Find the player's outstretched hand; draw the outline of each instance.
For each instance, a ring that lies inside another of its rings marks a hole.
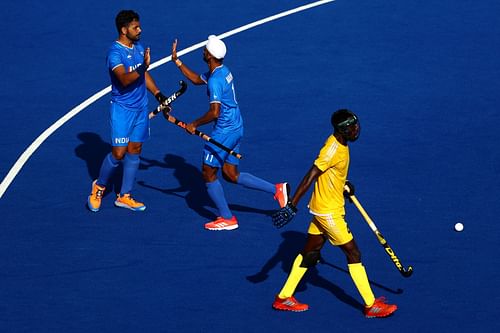
[[[346,198],[351,202],[352,202],[351,198],[349,197],[355,194],[355,188],[353,184],[349,181],[347,180],[344,186],[344,191],[343,193]]]
[[[155,94],[155,97],[159,103],[163,105],[166,102],[167,98],[165,95],[163,95],[161,91],[160,91]]]
[[[171,58],[174,63],[178,58],[177,53],[176,49],[177,51],[177,46],[178,40],[176,39],[175,38],[172,44],[172,53]]]
[[[168,120],[169,113],[171,112],[173,108],[169,105],[162,105],[161,108],[162,113],[165,118],[166,119]]]
[[[275,212],[272,216],[273,223],[275,227],[280,228],[287,224],[288,223],[293,219],[297,212],[297,208],[290,202],[288,202],[286,206]]]

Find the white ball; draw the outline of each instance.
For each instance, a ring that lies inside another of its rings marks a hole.
[[[464,229],[464,225],[462,223],[458,222],[459,223],[456,223],[454,227],[455,229],[455,231],[460,232]]]

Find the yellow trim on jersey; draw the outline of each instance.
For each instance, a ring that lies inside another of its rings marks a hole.
[[[318,156],[314,162],[314,165],[324,172],[318,178],[314,186],[314,190],[309,205],[311,213],[317,215],[332,213],[343,215],[345,211],[344,206],[345,205],[343,193],[343,188],[346,181],[350,158],[348,145],[341,145],[332,133],[327,139]]]

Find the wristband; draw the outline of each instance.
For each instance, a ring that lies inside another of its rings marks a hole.
[[[180,59],[176,59],[175,62],[176,66],[178,67],[182,66],[183,63],[182,62]]]
[[[143,76],[145,74],[146,70],[146,66],[142,65],[140,66],[136,69],[136,72],[141,76]]]

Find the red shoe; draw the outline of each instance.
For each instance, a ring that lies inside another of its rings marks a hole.
[[[375,300],[374,304],[370,307],[365,307],[364,312],[366,318],[385,317],[389,316],[397,310],[397,305],[394,305],[385,303],[385,297],[380,297]]]
[[[222,217],[217,217],[217,219],[211,222],[205,224],[205,229],[216,231],[225,230],[233,230],[238,228],[238,223],[235,216],[231,216],[233,217],[230,219],[225,219]]]
[[[284,181],[284,183],[277,184],[275,185],[276,189],[275,196],[274,194],[274,199],[278,201],[281,209],[287,205],[289,198],[290,187],[288,183]]]
[[[277,295],[274,302],[273,301],[272,307],[277,310],[283,311],[287,311],[300,312],[307,311],[310,307],[306,304],[299,303],[293,296],[283,299],[282,299]]]

